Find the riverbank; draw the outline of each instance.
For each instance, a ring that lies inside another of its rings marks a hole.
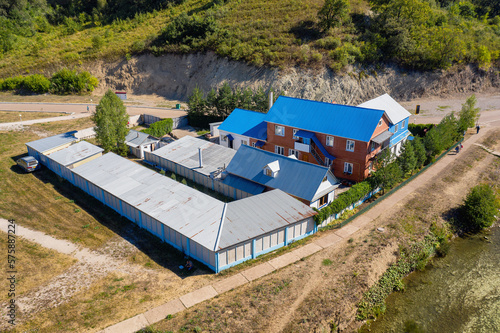
[[[405,288],[403,292],[394,293],[387,298],[387,312],[375,321],[362,328],[361,332],[432,332],[500,332],[500,304],[498,300],[500,296],[500,267],[498,263],[500,259],[500,224],[498,223],[492,227],[477,234],[455,239],[451,244],[450,252],[446,257],[433,259],[425,270],[413,273],[404,279]]]

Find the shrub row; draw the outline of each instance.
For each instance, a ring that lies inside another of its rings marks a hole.
[[[5,91],[15,91],[24,90],[38,94],[51,92],[52,93],[61,95],[74,93],[79,94],[92,92],[97,86],[99,82],[96,78],[86,71],[78,73],[75,70],[63,69],[54,74],[50,79],[43,75],[37,74],[26,76],[19,76],[7,78],[2,80],[0,78],[0,90]]]
[[[141,131],[157,138],[160,138],[169,133],[172,131],[173,124],[173,120],[169,118],[151,124],[149,128],[143,130]]]
[[[371,185],[367,181],[363,181],[356,184],[352,186],[349,190],[338,195],[338,197],[327,206],[320,210],[314,209],[319,213],[314,217],[315,223],[320,224],[331,215],[337,214],[341,212],[345,209],[356,203],[370,193],[373,189]]]
[[[412,123],[408,124],[408,129],[414,137],[415,136],[424,137],[427,131],[429,131],[433,126],[434,128],[434,124],[415,124]]]
[[[405,289],[402,278],[417,269],[422,270],[427,264],[428,260],[435,250],[439,243],[434,235],[431,233],[424,238],[424,240],[417,242],[406,248],[400,250],[399,256],[399,260],[388,269],[382,276],[377,283],[364,294],[363,298],[358,304],[358,308],[356,318],[358,320],[364,320],[368,318],[373,318],[385,312],[385,300],[392,291],[397,291]]]

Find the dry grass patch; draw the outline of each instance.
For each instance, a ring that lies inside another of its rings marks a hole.
[[[16,237],[16,244],[15,254],[16,262],[16,296],[20,296],[34,288],[43,284],[52,278],[60,274],[70,266],[77,260],[69,256],[50,249],[45,248],[37,244],[19,237]],[[5,282],[0,285],[0,302],[4,302],[8,300],[6,291],[7,285]],[[7,234],[0,231],[0,249],[7,249]],[[0,268],[3,272],[7,272],[7,260],[3,260]]]
[[[23,172],[17,166],[15,161],[20,157],[26,155],[26,149],[25,142],[36,140],[40,138],[32,129],[31,130],[17,131],[2,132],[0,136],[0,189],[0,216],[7,219],[15,219],[18,224],[64,239],[93,248],[99,247],[113,235],[112,229],[120,229],[120,220],[116,218],[116,214],[110,214],[111,210],[98,208],[97,201],[45,168],[29,174]],[[52,124],[42,124],[31,127],[43,132],[60,133],[89,124],[85,118],[75,120],[63,121]]]
[[[77,294],[68,302],[53,309],[41,312],[33,319],[18,326],[17,331],[26,331],[35,330],[41,332],[67,332],[71,331],[82,332],[106,327],[115,322],[126,319],[131,316],[131,307],[145,311],[152,300],[156,297],[149,292],[148,281],[144,278],[142,273],[131,275],[112,273],[95,283],[88,289]]]
[[[49,112],[30,112],[8,111],[0,111],[0,123],[16,122],[21,121],[38,119],[45,118],[56,117],[66,115],[65,113]],[[20,114],[23,117],[19,117]]]
[[[94,94],[90,95],[60,95],[44,94],[22,95],[11,92],[0,92],[0,102],[24,103],[28,102],[33,103],[47,103],[51,102],[56,103],[89,103],[91,99],[94,102],[98,102],[102,96]]]

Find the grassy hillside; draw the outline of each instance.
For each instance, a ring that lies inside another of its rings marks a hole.
[[[395,63],[407,68],[423,70],[444,69],[459,63],[473,63],[484,69],[497,64],[500,47],[500,15],[500,5],[490,0],[455,1],[451,0],[374,0],[370,2],[363,0],[326,0],[344,3],[348,9],[347,15],[335,15],[325,23],[318,14],[325,0],[275,0],[271,2],[262,0],[186,0],[182,1],[102,0],[85,2],[73,0],[14,0],[18,7],[0,4],[0,77],[37,72],[43,70],[53,71],[64,66],[73,66],[101,59],[113,60],[128,58],[135,54],[148,53],[159,55],[169,52],[184,53],[212,50],[222,56],[251,63],[257,66],[269,65],[282,67],[293,66],[316,67],[326,65],[335,70],[340,70],[350,64],[376,65],[386,63]]]

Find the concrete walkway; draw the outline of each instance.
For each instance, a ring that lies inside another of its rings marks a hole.
[[[73,114],[66,116],[53,117],[36,119],[17,122],[4,123],[0,123],[0,130],[12,130],[20,128],[24,125],[30,125],[38,123],[42,123],[58,121],[75,119],[80,118],[88,117],[92,114],[88,113],[81,113],[79,114]]]
[[[310,243],[264,263],[257,265],[232,276],[189,293],[150,310],[104,329],[99,333],[132,333],[164,319],[169,315],[173,315],[197,304],[269,274],[276,270],[284,267],[324,249],[335,246],[349,238],[359,230],[370,224],[382,214],[420,187],[427,185],[429,181],[456,160],[456,154],[448,154],[406,185],[378,204],[365,213],[357,217],[347,225],[336,231],[328,234]],[[467,150],[489,131],[485,130],[476,135],[472,136],[464,142],[464,147],[462,151]]]

